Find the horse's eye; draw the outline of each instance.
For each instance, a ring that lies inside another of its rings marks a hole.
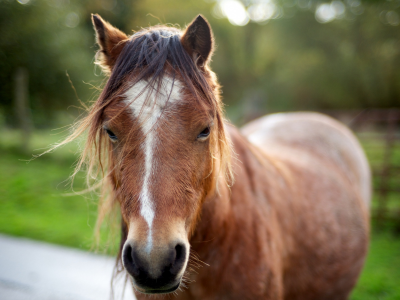
[[[198,140],[204,140],[209,136],[210,132],[210,128],[208,125],[197,137]]]
[[[117,141],[118,139],[116,135],[110,130],[105,128],[105,130],[108,135],[112,141]]]

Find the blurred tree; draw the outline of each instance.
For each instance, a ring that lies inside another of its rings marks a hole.
[[[217,46],[212,65],[223,86],[224,100],[233,119],[237,122],[244,109],[252,117],[252,111],[259,114],[279,110],[341,109],[400,106],[400,45],[399,16],[400,0],[383,1],[373,0],[335,0],[328,2],[320,0],[211,0],[204,1],[184,0],[124,0],[0,0],[0,107],[7,118],[8,123],[12,124],[12,75],[19,66],[28,69],[30,81],[29,88],[32,112],[36,125],[49,125],[54,113],[78,102],[64,72],[68,71],[81,99],[90,101],[93,90],[82,82],[89,82],[97,86],[102,82],[103,76],[99,76],[100,70],[93,67],[95,49],[94,36],[90,19],[90,13],[98,13],[115,26],[129,34],[143,27],[164,23],[182,28],[200,13],[206,16],[213,27]]]
[[[79,26],[81,16],[80,1],[75,5],[66,0],[41,0],[21,1],[0,1],[0,91],[1,106],[9,124],[14,122],[12,107],[13,75],[18,67],[26,68],[29,74],[29,90],[33,115],[36,125],[47,124],[53,118],[55,109],[65,109],[67,105],[76,103],[76,98],[66,76],[67,70],[82,97],[88,95],[88,87],[82,84],[83,80],[88,81],[93,80],[93,68],[91,64],[93,59],[93,34],[88,28]]]
[[[214,60],[216,69],[225,88],[226,101],[233,103],[243,103],[246,108],[250,101],[255,103],[253,110],[261,114],[267,111],[285,110],[342,109],[400,106],[400,46],[399,15],[400,1],[365,1],[353,0],[339,1],[297,0],[263,1],[245,0],[234,10],[225,3],[239,2],[239,0],[215,0],[213,4],[212,13],[215,18],[212,24],[224,22],[243,26],[231,26],[229,30],[234,32],[231,36],[227,33],[219,34],[219,26],[214,26],[220,47]],[[237,109],[237,118],[242,111]],[[242,9],[247,15],[240,14]]]

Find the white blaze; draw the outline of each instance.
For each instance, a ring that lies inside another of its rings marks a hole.
[[[156,160],[154,157],[154,150],[157,146],[158,138],[156,134],[157,121],[161,116],[167,104],[169,106],[181,98],[180,91],[181,84],[175,80],[173,87],[173,82],[171,78],[166,78],[162,81],[160,93],[155,92],[156,87],[148,87],[146,91],[147,81],[141,81],[137,83],[126,92],[125,96],[132,110],[134,116],[138,121],[141,126],[142,131],[145,137],[142,147],[145,156],[143,185],[139,197],[141,207],[140,212],[148,225],[148,233],[146,251],[150,252],[152,248],[152,225],[155,214],[155,207],[154,200],[151,193],[151,181],[152,175],[156,167]]]

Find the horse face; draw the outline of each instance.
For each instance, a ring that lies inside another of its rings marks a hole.
[[[117,197],[120,202],[123,219],[128,228],[128,235],[122,253],[123,264],[132,277],[136,288],[143,293],[164,293],[174,291],[179,285],[188,262],[190,247],[188,238],[196,223],[203,201],[212,189],[213,180],[210,136],[213,130],[213,115],[203,108],[197,107],[186,88],[180,81],[165,76],[158,91],[145,81],[138,82],[125,92],[123,99],[107,107],[104,112],[104,128],[111,141],[112,147],[112,170],[111,177]],[[115,112],[121,111],[122,106],[123,112],[119,114]]]
[[[220,138],[220,131],[213,127],[214,120],[221,121],[216,115],[218,104],[214,94],[211,98],[209,93],[218,94],[217,85],[207,66],[212,53],[213,37],[209,23],[200,15],[182,32],[172,28],[157,27],[139,32],[130,38],[103,20],[96,14],[92,18],[100,48],[98,62],[111,76],[103,94],[108,95],[107,87],[123,86],[117,99],[105,99],[108,103],[102,110],[104,134],[109,136],[112,149],[110,153],[110,178],[116,198],[120,203],[123,220],[127,228],[127,238],[121,253],[124,266],[131,276],[136,289],[145,293],[168,293],[178,288],[188,262],[190,249],[189,238],[195,227],[203,202],[214,189],[216,179],[212,157]],[[208,105],[202,105],[200,93],[209,100]],[[127,84],[130,78],[136,78],[131,84]],[[158,75],[160,70],[165,71],[162,76]]]

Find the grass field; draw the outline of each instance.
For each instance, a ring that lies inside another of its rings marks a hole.
[[[7,234],[26,237],[87,250],[93,247],[93,231],[97,213],[96,200],[96,195],[87,194],[83,196],[65,196],[71,192],[70,184],[67,180],[73,169],[73,165],[76,159],[76,145],[68,146],[29,162],[23,160],[29,160],[31,156],[20,151],[18,141],[18,132],[3,129],[0,144],[0,232]],[[394,235],[389,227],[382,230],[373,229],[371,236],[371,246],[365,267],[358,284],[351,297],[352,300],[393,300],[400,299],[400,237]],[[33,150],[45,147],[61,138],[60,135],[51,135],[49,131],[38,131],[33,136],[30,153],[39,153],[44,150],[35,151]],[[365,141],[364,144],[373,166],[378,165],[383,156],[378,144],[372,141]],[[110,247],[104,240],[100,245],[100,250],[109,249],[108,253],[115,254],[115,246],[118,242],[118,237]],[[400,203],[399,194],[390,197],[390,208],[398,209]],[[78,175],[74,187],[77,192],[83,188],[83,175]],[[398,149],[393,158],[400,166],[400,153]],[[380,183],[375,179],[375,185]]]
[[[2,143],[0,150],[0,163],[1,167],[0,178],[0,192],[1,196],[0,209],[1,213],[0,226],[2,232],[18,236],[24,236],[59,244],[88,249],[91,243],[90,238],[95,217],[95,201],[78,196],[67,197],[63,195],[71,190],[67,180],[72,170],[71,166],[74,162],[74,156],[65,151],[61,153],[47,155],[29,162],[30,156],[19,151],[17,145]],[[78,178],[77,185],[82,185]],[[14,140],[10,137],[9,141]]]
[[[354,300],[393,300],[400,299],[400,238],[388,232],[375,232],[372,233],[371,239],[371,243],[365,267],[360,278],[357,286],[353,292],[351,299]]]
[[[0,232],[18,236],[23,236],[45,241],[87,250],[95,248],[99,251],[115,252],[115,245],[109,247],[103,234],[103,242],[96,248],[93,235],[97,212],[97,195],[88,193],[81,195],[73,194],[84,189],[84,174],[78,174],[75,179],[72,191],[70,177],[73,170],[73,166],[77,159],[76,150],[78,148],[76,144],[72,144],[30,161],[32,156],[20,151],[18,141],[14,131],[5,131],[0,142]],[[47,131],[34,133],[31,145],[32,151],[27,152],[38,154],[43,152],[47,146],[60,140],[60,135],[55,135]]]

